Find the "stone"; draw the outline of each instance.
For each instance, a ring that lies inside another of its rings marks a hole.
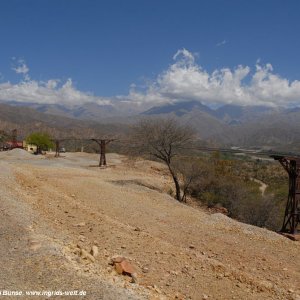
[[[115,263],[115,269],[117,273],[121,275],[123,273],[123,269],[121,265],[121,263]]]
[[[79,255],[81,253],[81,249],[77,247],[75,248],[73,248],[72,253],[77,254],[75,255]]]
[[[41,245],[38,241],[34,240],[30,240],[32,241],[29,241],[29,248],[34,251],[39,250],[37,249],[41,248]]]
[[[121,263],[124,259],[125,261],[125,257],[119,256],[115,256],[111,258],[111,260],[113,264],[117,263]]]
[[[95,245],[93,245],[91,249],[91,254],[93,257],[97,257],[99,253],[98,247]]]
[[[136,271],[134,267],[126,260],[123,260],[120,264],[123,270],[123,272],[131,275],[134,273],[136,273]]]
[[[83,227],[87,224],[85,222],[81,222],[77,224],[72,225],[75,227]]]
[[[131,282],[134,283],[138,283],[138,280],[137,273],[132,273],[131,275],[132,279]]]
[[[80,235],[79,237],[79,241],[84,242],[86,238],[84,237],[86,236]]]
[[[81,249],[81,253],[80,253],[82,258],[85,259],[87,259],[93,262],[95,262],[95,258],[85,250],[83,249]]]
[[[129,262],[125,259],[124,259],[120,262],[114,262],[115,268],[118,274],[123,274],[123,273],[127,274],[131,276],[135,273],[136,275],[136,271],[135,269],[130,262]]]

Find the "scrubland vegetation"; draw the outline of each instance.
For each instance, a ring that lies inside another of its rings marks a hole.
[[[227,208],[229,216],[243,222],[262,227],[265,227],[274,230],[279,230],[283,217],[287,194],[287,176],[282,168],[274,162],[243,160],[232,157],[230,158],[215,153],[208,157],[195,158],[193,163],[199,165],[197,169],[202,173],[193,182],[189,189],[189,194],[201,202],[209,207],[217,206]],[[268,186],[263,194],[259,188],[260,184],[254,181],[254,179],[260,180]]]
[[[185,202],[187,197],[192,197],[204,205],[211,208],[226,208],[229,216],[240,221],[261,227],[265,227],[274,230],[280,230],[288,191],[287,174],[277,162],[264,159],[256,159],[245,156],[236,156],[229,153],[204,153],[200,151],[191,151],[189,146],[197,144],[193,138],[193,129],[187,126],[180,125],[173,120],[150,120],[141,122],[133,128],[131,148],[127,149],[133,156],[142,155],[147,158],[161,161],[167,166],[174,183],[174,188],[169,191],[178,201]],[[264,184],[264,190],[259,188]]]

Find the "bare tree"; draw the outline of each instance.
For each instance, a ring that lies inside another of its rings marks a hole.
[[[194,132],[191,127],[181,125],[173,119],[154,119],[150,120],[142,120],[134,127],[133,144],[133,148],[140,154],[148,154],[164,162],[167,166],[174,182],[176,193],[176,198],[178,201],[182,201],[180,186],[178,176],[176,169],[173,165],[174,158],[179,155],[184,147],[191,142],[194,136]]]
[[[191,192],[191,188],[194,183],[207,175],[205,168],[203,168],[202,164],[199,163],[199,161],[190,157],[180,157],[180,159],[176,160],[173,165],[175,165],[173,167],[180,176],[181,182],[181,189],[182,193],[181,200],[182,202],[186,202],[186,200],[187,194]]]

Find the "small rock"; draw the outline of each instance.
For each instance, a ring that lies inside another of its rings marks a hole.
[[[34,251],[39,250],[37,249],[41,248],[41,245],[38,241],[34,240],[30,240],[32,241],[29,241],[29,248]]]
[[[119,263],[121,263],[124,259],[125,261],[125,257],[119,256],[115,256],[111,258],[112,264]]]
[[[131,282],[134,283],[138,283],[138,280],[137,273],[132,273],[131,275],[132,279]]]
[[[136,273],[135,268],[126,260],[124,260],[120,263],[123,269],[123,272],[131,275],[134,273]]]
[[[123,273],[123,269],[121,265],[121,263],[115,263],[115,269],[117,273],[121,275]]]
[[[79,255],[81,253],[81,249],[78,247],[77,247],[73,249],[72,252],[73,253],[77,255]]]
[[[75,227],[83,227],[87,224],[85,222],[81,222],[77,224],[72,225]]]
[[[192,245],[189,245],[190,250],[191,249],[195,249],[195,246],[191,244]]]
[[[86,236],[80,235],[79,237],[79,241],[84,242],[86,238],[84,237]]]
[[[95,258],[85,250],[83,249],[81,249],[81,253],[80,253],[82,258],[85,259],[87,259],[93,262],[95,262]]]
[[[140,233],[141,229],[138,227],[137,227],[133,230],[135,231],[139,231]]]
[[[145,267],[143,267],[142,270],[143,273],[148,273],[149,272],[149,268]]]
[[[176,271],[170,271],[170,274],[176,276],[178,275],[178,272]]]
[[[208,295],[204,294],[203,293],[202,298],[203,300],[206,299],[210,298],[209,297]]]
[[[94,245],[93,245],[91,249],[91,254],[93,257],[97,257],[99,253],[98,247]]]
[[[134,267],[125,259],[124,259],[120,262],[114,262],[115,268],[118,274],[123,274],[123,273],[127,274],[131,276],[135,273],[136,275],[136,271]]]
[[[84,246],[82,241],[80,241],[77,243],[77,247],[80,249],[84,248],[82,247]]]

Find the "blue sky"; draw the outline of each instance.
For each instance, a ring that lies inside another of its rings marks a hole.
[[[290,97],[286,102],[295,104],[300,93],[298,85],[278,95],[277,101],[263,99],[258,95],[253,95],[253,85],[250,84],[257,69],[257,62],[268,73],[288,81],[288,86],[300,79],[299,57],[300,49],[300,23],[299,19],[300,1],[294,0],[208,0],[204,1],[198,0],[108,0],[104,1],[84,0],[0,0],[0,34],[1,38],[0,57],[1,84],[13,87],[23,81],[35,83],[39,87],[49,80],[57,80],[57,84],[52,87],[56,92],[71,78],[68,87],[78,92],[77,96],[84,95],[88,92],[105,99],[119,95],[129,98],[135,97],[142,101],[149,101],[154,98],[168,99],[175,98],[196,98],[205,102],[206,97],[214,102],[223,89],[212,96],[196,89],[197,80],[201,80],[198,75],[200,69],[207,72],[210,79],[214,70],[230,69],[232,73],[240,65],[249,67],[249,71],[240,81],[238,88],[249,87],[247,104],[251,96],[258,104],[265,101],[282,105],[279,98]],[[178,69],[191,68],[191,62],[184,66],[172,58],[179,51],[185,49],[193,55],[192,67],[198,68],[198,72],[189,72],[188,78],[184,77],[178,85],[174,81],[178,76]],[[191,83],[196,81],[195,86],[188,87],[195,93],[186,93],[179,90],[184,84],[183,80]],[[171,81],[166,83],[166,75],[172,72],[171,68],[176,64],[178,68]],[[144,87],[144,91],[129,92],[131,84]],[[235,96],[229,95],[219,102],[229,103]],[[5,93],[0,99],[13,97],[7,88]],[[265,67],[269,62],[273,68]],[[151,97],[144,97],[152,93]],[[274,94],[267,97],[274,98]]]

